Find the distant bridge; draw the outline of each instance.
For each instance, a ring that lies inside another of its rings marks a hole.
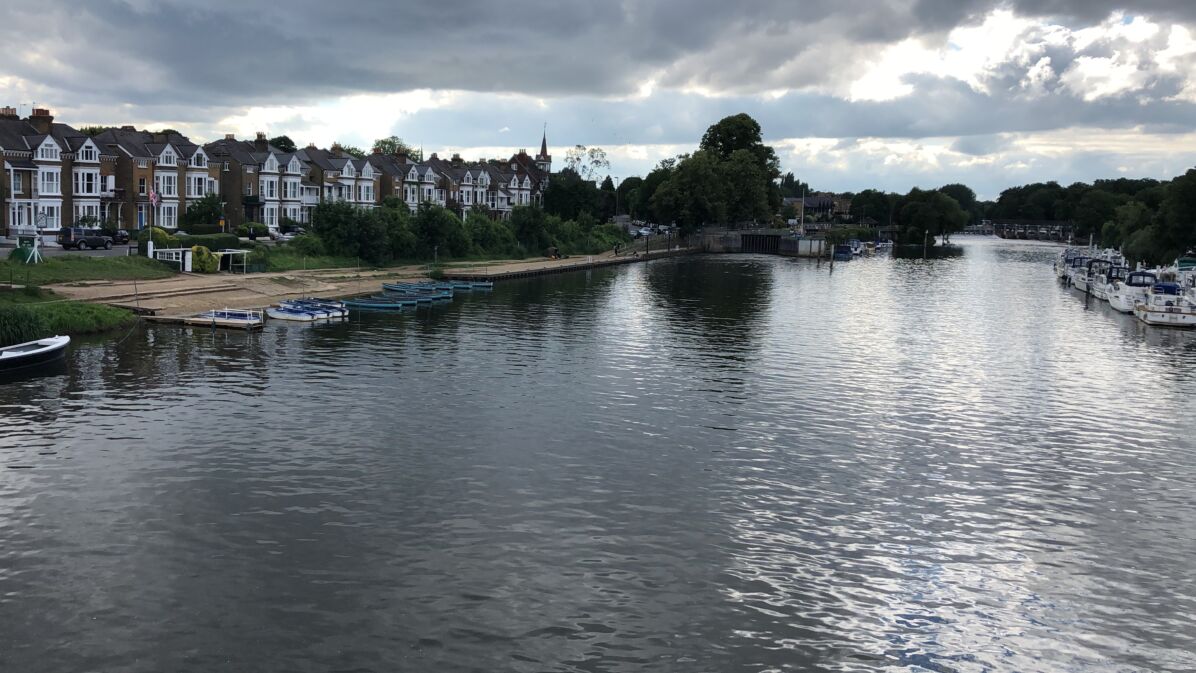
[[[1002,238],[1032,240],[1070,241],[1074,233],[1074,221],[1002,219],[995,219],[990,221],[984,221],[981,225],[990,224],[994,234]]]

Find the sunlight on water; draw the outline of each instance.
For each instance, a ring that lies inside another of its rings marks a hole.
[[[874,258],[836,264],[753,256],[700,257],[517,282],[429,311],[367,315],[336,326],[271,325],[259,335],[152,327],[119,344],[85,339],[68,354],[68,373],[0,385],[0,666],[3,670],[870,671],[1155,671],[1196,669],[1196,495],[1195,334],[1149,328],[1054,283],[1052,246],[972,239],[959,255],[930,260]]]

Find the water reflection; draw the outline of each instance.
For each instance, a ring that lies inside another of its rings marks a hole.
[[[1051,245],[966,241],[960,254],[930,259],[863,258],[842,264],[750,256],[700,257],[512,283],[429,310],[364,315],[333,325],[271,325],[260,334],[155,327],[72,346],[67,373],[0,386],[0,625],[6,670],[249,670],[626,671],[653,670],[1184,670],[1196,667],[1189,616],[1196,610],[1196,531],[1191,400],[1196,334],[1148,329],[1053,282]]]

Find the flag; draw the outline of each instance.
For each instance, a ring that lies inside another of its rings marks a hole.
[[[150,187],[149,198],[150,202],[155,208],[159,205],[161,200],[159,195],[154,187]]]

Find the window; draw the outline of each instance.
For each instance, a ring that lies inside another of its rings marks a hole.
[[[188,176],[186,183],[186,194],[188,198],[198,197],[202,197],[206,195],[209,181],[205,176]]]
[[[12,194],[15,195],[23,191],[23,182],[22,173],[14,171],[12,174]]]
[[[158,161],[159,165],[166,166],[177,166],[176,159],[174,154],[168,150],[162,153]]]
[[[268,178],[263,178],[260,182],[259,192],[262,198],[267,199],[277,199],[277,186],[278,182],[276,178],[266,179]]]
[[[73,172],[74,186],[74,193],[78,195],[96,195],[99,191],[99,176],[98,171],[92,170],[76,170]]]
[[[247,181],[245,185],[245,196],[253,196],[254,193],[253,188],[253,184],[251,181]]]
[[[276,226],[278,223],[278,210],[276,206],[268,206],[263,209],[263,215],[264,223],[268,226]]]
[[[40,146],[38,150],[37,158],[41,160],[49,160],[56,161],[60,159],[60,149],[52,142],[48,141]]]
[[[146,188],[147,186],[145,177],[140,177],[138,180],[138,194],[144,196],[147,192]]]
[[[61,174],[59,170],[52,170],[42,169],[39,171],[40,179],[40,194],[56,195],[61,193]]]
[[[208,164],[206,156],[202,153],[197,151],[197,153],[192,157],[191,162],[191,167],[202,168],[206,168]]]
[[[58,229],[61,225],[61,207],[54,205],[39,205],[38,210],[39,226],[44,229]]]
[[[160,174],[155,176],[155,189],[160,197],[178,197],[178,176],[174,174]]]
[[[175,204],[169,204],[163,203],[158,206],[156,216],[156,225],[160,227],[168,228],[172,229],[177,227],[177,222],[178,206]]]
[[[224,162],[223,163],[223,171],[227,173],[230,169],[230,162],[226,161]]]
[[[95,149],[89,146],[84,146],[79,153],[79,161],[92,162],[97,161],[97,154]]]
[[[91,217],[99,219],[99,208],[98,204],[87,204],[83,205],[77,204],[74,208],[74,222],[78,222],[85,217]]]

